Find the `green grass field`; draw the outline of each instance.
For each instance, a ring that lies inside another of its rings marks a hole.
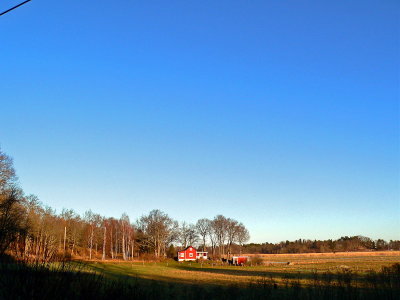
[[[395,252],[382,255],[374,253],[370,255],[353,253],[354,254],[309,255],[305,254],[293,255],[270,255],[263,257],[265,264],[256,266],[247,265],[242,267],[210,262],[199,263],[191,262],[178,263],[174,261],[160,262],[100,262],[88,263],[91,269],[111,277],[129,276],[136,278],[149,279],[166,282],[208,285],[213,285],[246,284],[259,281],[266,277],[274,280],[277,284],[281,284],[286,280],[294,275],[302,284],[306,284],[315,277],[315,274],[323,274],[328,272],[333,274],[345,272],[357,273],[357,277],[355,282],[363,283],[363,275],[367,274],[371,271],[379,271],[385,266],[390,266],[396,263],[400,263],[400,253]]]
[[[241,267],[208,261],[201,263],[191,262],[180,263],[170,260],[162,262],[83,261],[52,262],[48,263],[32,263],[11,260],[0,263],[0,299],[86,299],[100,299],[181,300],[213,300],[226,299],[237,300],[270,299],[274,300],[303,299],[359,300],[364,299],[400,299],[400,253],[388,252],[381,255],[379,253],[363,254],[354,253],[313,255],[308,254],[263,256],[264,264],[255,266],[249,265]]]

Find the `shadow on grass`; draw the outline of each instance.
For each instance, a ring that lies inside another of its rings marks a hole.
[[[317,272],[282,272],[272,271],[250,270],[245,267],[230,267],[222,268],[218,267],[214,268],[210,267],[200,267],[181,264],[174,267],[186,271],[191,271],[225,275],[239,276],[250,277],[271,277],[284,280],[285,279],[311,280],[315,280],[316,278],[321,281],[328,282],[332,281],[334,277],[340,276],[340,274],[346,274],[347,270],[343,270],[343,272],[338,272],[334,273],[328,272],[321,273],[321,272],[315,273]],[[364,277],[357,274],[352,274],[352,280],[364,280]]]

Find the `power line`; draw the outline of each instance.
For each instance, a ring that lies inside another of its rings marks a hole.
[[[32,1],[31,0],[27,0],[23,2],[5,11],[1,13],[0,12],[0,16],[1,16],[21,6],[27,3],[28,2]]]

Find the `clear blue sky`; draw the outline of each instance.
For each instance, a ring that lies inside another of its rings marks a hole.
[[[118,217],[126,211],[133,220],[155,208],[161,209],[177,220],[194,222],[199,218],[220,214],[240,220],[248,227],[254,242],[289,240],[300,238],[322,239],[361,234],[375,238],[400,239],[399,78],[400,1],[210,1],[66,1],[34,0],[24,6],[0,18],[0,143],[2,150],[13,157],[22,187],[59,211],[64,207],[73,208],[80,214],[89,209],[104,215]],[[18,3],[18,1],[1,1],[0,11]]]

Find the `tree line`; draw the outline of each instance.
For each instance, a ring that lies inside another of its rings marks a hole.
[[[396,250],[400,250],[400,240],[394,240],[386,241],[382,239],[372,240],[371,238],[363,236],[352,236],[350,237],[346,236],[335,240],[330,239],[326,240],[317,240],[301,239],[293,241],[284,241],[277,243],[262,243],[260,244],[252,243],[244,245],[243,251],[247,253],[260,254],[278,254],[301,253],[313,253],[336,252],[359,251],[373,251]]]
[[[141,217],[133,223],[125,212],[120,218],[105,217],[88,210],[82,216],[71,209],[64,209],[58,214],[51,208],[42,204],[35,195],[25,195],[22,189],[17,185],[17,179],[11,158],[0,150],[0,255],[7,252],[24,259],[33,258],[44,260],[52,260],[56,255],[77,256],[89,259],[97,258],[130,260],[137,256],[151,255],[157,258],[175,255],[175,246],[185,247],[193,245],[209,250],[213,256],[219,256],[232,252],[232,245],[242,245],[249,240],[249,233],[243,224],[233,219],[220,215],[211,220],[205,218],[198,220],[196,224],[190,224],[185,222],[179,223],[160,210],[153,210],[149,213]]]

